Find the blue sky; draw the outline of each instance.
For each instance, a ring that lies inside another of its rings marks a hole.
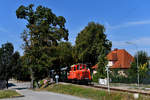
[[[63,16],[67,19],[66,27],[69,31],[69,40],[73,45],[77,34],[89,23],[87,22],[93,21],[104,25],[106,29],[106,33],[108,37],[108,39],[112,41],[113,45],[113,48],[125,49],[130,53],[133,55],[137,50],[135,45],[127,44],[126,43],[127,41],[136,44],[138,48],[138,50],[142,50],[146,51],[150,56],[150,5],[149,7],[150,1],[148,0],[1,0],[0,3],[0,45],[7,42],[12,42],[14,45],[16,50],[20,51],[22,53],[21,45],[23,42],[20,37],[21,31],[22,33],[25,28],[26,21],[21,20],[16,18],[15,10],[21,5],[26,5],[26,6],[32,3],[33,4],[34,4],[36,8],[38,5],[42,5],[52,9],[53,12],[58,16]]]

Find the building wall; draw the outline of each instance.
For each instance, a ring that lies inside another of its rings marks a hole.
[[[114,62],[113,64],[113,61],[108,61],[108,64],[107,65],[109,68],[113,66]]]
[[[117,68],[119,69],[109,69],[112,71],[110,71],[113,76],[115,77],[117,75],[125,77],[128,77],[127,74],[128,69],[121,69]]]

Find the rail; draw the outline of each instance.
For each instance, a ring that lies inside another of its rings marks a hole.
[[[149,95],[150,97],[150,91],[134,90],[126,89],[125,89],[114,87],[110,87],[110,90],[123,92],[134,93],[136,93],[144,95]],[[105,90],[109,88],[107,86],[93,85],[94,84],[90,85],[83,85],[75,84],[73,85],[83,86],[95,88],[98,88],[105,89]],[[71,83],[66,83],[62,82],[59,84],[73,84]]]

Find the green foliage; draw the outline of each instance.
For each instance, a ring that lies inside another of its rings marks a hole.
[[[20,69],[22,68],[21,63],[20,56],[19,52],[16,51],[14,54],[14,48],[12,43],[5,43],[7,44],[2,44],[2,48],[0,48],[0,78],[1,80],[5,80],[7,81],[11,78],[13,77],[19,79],[16,77],[22,77],[25,76],[21,73],[26,71],[25,70],[24,68],[22,71]]]
[[[142,65],[146,63],[148,63],[148,56],[147,52],[140,50],[142,51],[138,51],[135,55],[134,58],[135,60],[134,60],[137,64],[136,60],[137,61],[137,55],[138,57],[138,64],[141,65],[142,63]]]
[[[12,67],[13,69],[12,68],[13,73],[13,77],[17,76],[20,71],[19,68],[21,68],[21,66],[20,55],[18,51],[16,51],[12,56],[11,66],[14,66]]]
[[[98,82],[98,79],[101,78],[103,79],[106,78],[107,74],[106,71],[107,59],[105,55],[103,53],[100,57],[99,55],[99,59],[97,72],[94,76],[93,74],[93,80],[94,82]]]
[[[98,58],[100,56],[105,52],[102,51],[105,51],[106,55],[111,49],[111,43],[107,38],[106,40],[106,35],[104,34],[105,30],[104,26],[100,24],[92,22],[90,22],[78,35],[76,39],[75,51],[74,51],[76,55],[74,56],[77,58],[74,58],[79,60],[76,60],[77,62],[90,63],[93,65],[94,65],[99,61]]]
[[[58,52],[57,50],[58,54],[58,57],[60,61],[60,66],[64,67],[69,66],[73,64],[72,61],[73,63],[72,50],[72,46],[70,42],[60,42],[57,48]]]
[[[64,17],[60,16],[56,16],[49,8],[41,6],[41,5],[36,8],[34,11],[33,6],[32,4],[26,7],[22,5],[16,10],[16,14],[17,18],[21,19],[25,19],[27,22],[27,26],[26,24],[27,29],[22,34],[22,38],[24,42],[23,46],[25,53],[24,51],[24,56],[27,60],[25,65],[30,69],[31,73],[32,83],[33,81],[34,80],[38,80],[37,81],[43,78],[48,76],[50,68],[56,66],[59,61],[58,57],[57,59],[58,52],[55,51],[59,51],[57,49],[58,43],[63,40],[68,40],[68,31],[65,27],[65,25],[66,21]]]
[[[141,83],[145,77],[146,79],[148,76],[148,56],[146,52],[144,51],[139,51],[135,54],[134,58],[134,62],[131,64],[131,68],[129,70],[128,74],[129,80],[132,80],[132,82],[137,82],[137,75],[139,71],[140,81]],[[137,56],[138,58],[138,65],[139,69],[137,69]]]
[[[129,76],[120,75],[118,72],[122,69],[113,69],[110,71],[110,75],[109,73],[112,83],[130,83],[134,81],[132,80],[130,80]],[[125,75],[129,72],[125,70],[124,70]]]
[[[107,38],[107,37],[104,32],[105,32],[105,29],[103,25],[97,23],[91,22],[78,34],[78,35],[76,39],[76,44],[73,53],[74,51],[74,55],[73,56],[76,62],[85,63],[91,63],[91,67],[92,66],[98,63],[98,68],[97,72],[99,72],[95,75],[94,76],[94,81],[98,81],[98,78],[104,78],[106,77],[106,73],[105,68],[107,64],[107,61],[106,56],[111,49],[112,44],[111,43]]]
[[[13,44],[11,43],[4,43],[6,44],[2,44],[2,48],[0,48],[0,80],[4,80],[8,81],[10,77],[11,79],[12,76],[12,67],[11,63],[14,50]]]
[[[91,81],[98,83],[99,79],[100,78],[104,78],[103,75],[98,72],[98,74],[97,72],[94,76],[93,74],[93,80]]]
[[[19,52],[15,52],[14,54],[14,48],[12,43],[6,42],[8,43],[2,44],[2,47],[0,49],[0,80],[6,80],[7,82],[6,86],[7,86],[8,89],[8,80],[13,77],[15,77],[18,73],[19,72],[20,72],[19,68],[21,68],[21,66],[20,62],[21,64]]]
[[[142,79],[150,77],[148,75],[148,69],[149,71],[148,67],[148,63],[146,63],[144,64],[139,66],[139,72],[141,80]]]
[[[106,78],[107,74],[106,73],[107,62],[108,63],[106,56],[106,53],[102,52],[104,53],[99,56],[98,66],[98,70],[96,71],[101,75],[98,77],[102,78]]]
[[[12,59],[12,63],[11,64],[13,67],[12,72],[13,70],[13,78],[17,79],[15,80],[25,81],[29,81],[30,79],[30,73],[29,69],[25,64],[25,59],[24,58],[26,57],[22,56],[22,58],[17,50],[13,55]]]
[[[44,85],[44,80],[40,80],[40,85],[39,83],[40,87],[43,85]]]

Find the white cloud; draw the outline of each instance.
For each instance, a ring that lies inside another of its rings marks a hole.
[[[112,41],[112,45],[113,47],[124,46],[126,45],[125,41]]]
[[[150,37],[143,37],[141,38],[132,40],[131,42],[132,42],[140,46],[150,46]]]
[[[139,25],[146,24],[150,24],[150,20],[145,20],[141,21],[136,21],[125,23],[128,25]]]
[[[136,39],[125,41],[112,41],[113,46],[116,47],[121,46],[125,46],[130,45],[126,43],[129,42],[132,44],[136,44],[138,47],[149,46],[150,48],[150,37],[140,37],[142,38]]]
[[[108,29],[115,29],[128,27],[132,26],[141,25],[150,24],[150,20],[143,20],[141,21],[136,21],[126,22],[118,25],[114,25],[114,26],[109,24],[107,21],[106,26]]]
[[[137,51],[138,49],[138,51],[141,50],[146,51],[150,57],[150,37],[142,37],[138,39],[136,39],[125,41],[112,41],[112,49],[116,48],[120,49],[124,49],[128,51],[130,54],[134,55]],[[126,42],[130,42],[132,44],[127,44]]]

